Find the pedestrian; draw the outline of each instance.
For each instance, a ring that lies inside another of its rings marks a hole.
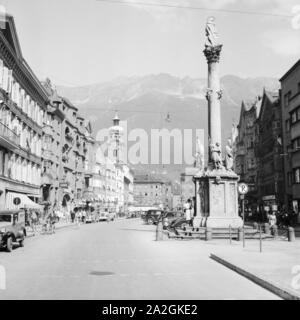
[[[277,221],[276,216],[274,210],[269,216],[269,223],[271,228],[274,228],[272,227],[276,226]]]
[[[57,217],[54,212],[55,211],[52,211],[49,216],[50,230],[49,230],[51,234],[55,233],[55,225],[57,221]]]
[[[83,209],[82,212],[82,222],[85,223],[86,221],[86,216],[87,214],[85,209]]]
[[[32,211],[31,214],[31,226],[34,236],[36,233],[37,222],[38,218],[37,215],[35,211]]]
[[[71,216],[71,222],[74,223],[75,219],[75,214],[74,210],[71,210],[70,214]]]
[[[184,204],[185,220],[186,220],[188,224],[190,224],[191,216],[191,199],[188,199],[186,203]]]

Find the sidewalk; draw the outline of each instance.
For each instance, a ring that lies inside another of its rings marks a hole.
[[[244,249],[241,243],[234,241],[231,246],[223,246],[219,248],[216,246],[211,255],[212,259],[235,271],[285,299],[300,299],[300,239],[293,242],[274,240],[263,241],[262,248],[262,252],[260,252],[259,245],[259,241],[253,240],[247,240]]]

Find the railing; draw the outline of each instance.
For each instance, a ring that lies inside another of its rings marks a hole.
[[[20,143],[20,137],[13,131],[7,127],[7,126],[0,122],[0,136],[2,136],[7,139],[8,139],[14,143],[14,144],[19,145]]]

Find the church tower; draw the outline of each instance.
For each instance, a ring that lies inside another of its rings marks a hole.
[[[115,165],[116,164],[123,164],[124,162],[124,130],[120,125],[120,119],[116,111],[115,117],[113,119],[113,126],[109,128],[109,146],[108,150],[109,152],[109,156]]]

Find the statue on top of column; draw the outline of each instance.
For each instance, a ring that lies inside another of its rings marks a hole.
[[[211,47],[211,46],[214,47],[220,45],[219,41],[218,40],[219,37],[217,32],[215,22],[215,18],[213,17],[209,17],[207,21],[205,32],[206,34],[206,41],[205,45]]]

